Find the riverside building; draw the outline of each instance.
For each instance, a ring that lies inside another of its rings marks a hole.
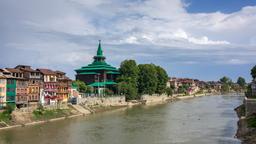
[[[99,95],[104,93],[104,89],[108,88],[109,89],[113,91],[114,91],[114,87],[117,83],[115,82],[117,77],[119,74],[119,73],[118,69],[110,65],[105,62],[106,57],[103,55],[103,51],[101,46],[101,42],[99,41],[98,49],[97,51],[97,55],[93,57],[95,59],[94,60],[91,64],[87,65],[75,70],[77,74],[76,75],[76,80],[80,80],[84,82],[88,85],[94,88],[95,93],[99,94]]]

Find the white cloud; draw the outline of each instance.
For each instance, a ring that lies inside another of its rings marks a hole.
[[[119,41],[122,43],[133,44],[138,44],[138,43],[137,39],[138,40],[135,36],[131,36],[127,38],[124,40]]]
[[[209,13],[188,13],[186,9],[189,5],[180,0],[148,0],[144,1],[90,0],[39,0],[35,2],[34,0],[14,0],[10,1],[0,1],[0,16],[2,19],[0,23],[0,46],[2,51],[10,55],[17,50],[26,51],[25,55],[22,59],[36,63],[55,65],[83,65],[90,62],[97,46],[97,40],[102,39],[103,44],[107,43],[109,47],[106,46],[106,52],[110,54],[109,56],[117,61],[126,58],[140,58],[140,56],[148,56],[154,53],[155,57],[150,57],[151,61],[158,60],[162,63],[169,62],[173,62],[192,64],[195,62],[201,63],[205,61],[210,63],[225,62],[228,64],[244,64],[256,62],[256,53],[255,49],[256,41],[256,6],[245,7],[238,11],[233,13],[227,14],[219,12]],[[38,59],[29,56],[33,53],[38,54]],[[19,59],[12,59],[12,60],[19,64]],[[1,56],[0,61],[6,61]]]
[[[250,63],[248,61],[239,59],[231,59],[227,61],[222,62],[225,64],[230,64],[237,65]]]

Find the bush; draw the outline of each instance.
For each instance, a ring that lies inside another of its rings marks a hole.
[[[169,87],[166,88],[166,93],[168,96],[172,96],[173,94],[173,89]]]
[[[9,114],[7,111],[3,111],[5,112],[0,113],[0,122],[3,121],[7,123],[10,122],[11,118],[10,112]]]
[[[248,127],[255,128],[256,128],[256,115],[251,115],[253,116],[249,116],[247,119]]]

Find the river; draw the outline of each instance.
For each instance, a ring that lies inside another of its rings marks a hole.
[[[207,96],[177,101],[170,103],[151,106],[139,106],[131,108],[117,110],[108,112],[100,113],[85,117],[79,117],[71,119],[26,127],[0,131],[0,144],[30,144],[34,143],[39,144],[227,144],[240,144],[240,141],[234,138],[237,128],[237,123],[238,119],[234,110],[235,107],[239,106],[242,102],[243,97],[231,96]]]

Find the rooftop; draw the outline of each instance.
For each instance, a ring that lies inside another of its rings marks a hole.
[[[42,69],[36,69],[39,71],[43,74],[46,75],[55,75],[57,74],[53,71],[49,69],[44,69],[40,68]]]
[[[81,67],[80,69],[76,69],[75,71],[80,74],[95,74],[95,70],[105,70],[112,74],[119,74],[118,69],[110,65],[105,62],[105,57],[104,57],[101,45],[101,44],[100,40],[99,43],[97,51],[97,55],[95,56],[94,57],[94,61],[90,64],[86,66]]]

